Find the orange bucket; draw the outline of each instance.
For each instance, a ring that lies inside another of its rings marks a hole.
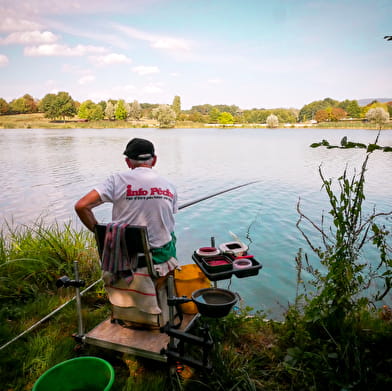
[[[185,296],[191,298],[194,291],[204,288],[211,288],[211,283],[210,281],[201,270],[198,265],[194,264],[189,264],[181,266],[181,270],[176,269],[174,274],[176,293],[178,297]],[[194,314],[198,313],[198,312],[195,302],[189,302],[180,305],[184,314]]]

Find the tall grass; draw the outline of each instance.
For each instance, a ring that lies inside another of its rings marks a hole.
[[[73,276],[73,261],[78,260],[80,267],[80,277],[91,283],[100,277],[98,257],[93,236],[85,231],[75,231],[70,224],[60,225],[56,224],[45,225],[43,221],[38,221],[30,227],[24,226],[14,227],[7,223],[1,228],[0,236],[0,344],[3,345],[33,325],[74,295],[72,288],[57,291],[55,283],[58,277],[65,275]],[[75,307],[70,303],[60,313],[34,330],[0,351],[0,379],[3,389],[26,390],[25,386],[33,383],[42,372],[55,364],[73,356],[72,346],[74,342],[70,337],[75,330],[77,323]],[[98,312],[102,312],[102,308],[96,307],[92,312],[93,316]]]
[[[97,253],[92,235],[84,231],[77,231],[71,228],[71,223],[59,226],[57,223],[47,226],[41,220],[30,227],[21,226],[15,227],[6,224],[0,232],[0,301],[7,299],[22,300],[27,300],[39,292],[45,291],[49,293],[53,292],[53,282],[63,274],[73,275],[73,261],[79,261],[81,274],[85,274],[90,279],[98,279],[100,273]]]

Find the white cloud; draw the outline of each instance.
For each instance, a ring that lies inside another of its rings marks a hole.
[[[126,84],[124,85],[114,85],[107,89],[101,89],[95,90],[91,89],[88,94],[88,98],[96,101],[112,99],[123,99],[127,101],[135,100],[135,92],[138,89],[134,85],[130,84]]]
[[[42,26],[38,23],[24,19],[15,18],[11,17],[5,17],[1,22],[0,27],[0,31],[3,32],[27,31],[32,31],[39,30]]]
[[[183,50],[187,51],[190,50],[190,46],[188,42],[182,39],[165,37],[167,38],[160,38],[154,37],[150,42],[151,47],[160,49],[179,50]]]
[[[79,0],[70,0],[66,1],[62,0],[13,0],[6,1],[2,0],[0,3],[10,3],[8,4],[0,4],[0,11],[11,13],[18,13],[21,15],[29,15],[33,14],[38,15],[73,15],[104,14],[117,12],[126,13],[134,13],[141,11],[162,0],[113,0],[109,1],[105,0],[95,0],[91,2]]]
[[[224,81],[222,79],[216,78],[212,78],[214,79],[210,79],[209,78],[208,83],[213,84],[220,84]]]
[[[27,56],[82,56],[88,54],[92,54],[103,53],[107,50],[102,47],[93,46],[89,45],[78,45],[74,47],[70,47],[65,45],[53,44],[42,44],[44,45],[26,47],[24,50],[24,54]]]
[[[101,56],[91,56],[90,59],[93,63],[99,66],[111,65],[116,64],[127,64],[132,63],[132,60],[126,56],[122,54],[113,53],[109,53],[109,54]]]
[[[158,67],[154,66],[135,66],[137,67],[133,67],[132,70],[142,76],[152,74],[159,73],[160,71]]]
[[[95,76],[91,75],[87,75],[82,77],[78,80],[78,83],[81,85],[89,84],[95,81]]]
[[[9,61],[7,56],[0,54],[0,67],[4,67],[8,65]]]
[[[158,85],[154,84],[150,84],[146,86],[142,89],[143,94],[144,93],[149,94],[158,94],[163,92],[163,89]]]
[[[84,70],[78,66],[74,66],[76,65],[65,63],[67,64],[63,64],[61,68],[62,71],[68,73],[83,74],[84,72]]]
[[[16,32],[9,34],[5,39],[0,39],[0,44],[49,44],[57,41],[58,37],[49,31],[39,32],[41,31],[27,31],[23,32]]]
[[[58,84],[55,80],[49,79],[44,82],[45,89],[50,93],[55,93],[59,92]]]
[[[120,92],[132,92],[136,90],[136,88],[135,86],[130,84],[125,84],[127,85],[117,86],[116,90]]]
[[[149,42],[151,47],[159,49],[163,49],[177,51],[190,51],[191,47],[191,43],[185,39],[159,35],[146,32],[129,27],[121,25],[116,25],[115,28],[132,38]]]

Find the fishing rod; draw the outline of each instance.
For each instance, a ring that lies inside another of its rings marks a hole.
[[[76,299],[77,301],[78,297],[76,295],[69,300],[60,306],[40,320],[27,329],[17,336],[6,343],[0,347],[0,350],[2,350],[12,343],[14,342],[43,323],[54,315],[70,303]],[[99,279],[93,283],[88,287],[81,292],[80,293],[81,296],[89,290],[99,282],[103,279]]]
[[[257,181],[253,181],[243,184],[232,187],[231,188],[220,191],[207,196],[202,197],[198,199],[191,201],[190,201],[179,206],[178,209],[180,210],[198,203],[200,202],[224,193],[243,187],[259,182],[260,182],[258,179]]]
[[[79,298],[78,295],[72,298],[68,301],[47,315],[39,321],[5,344],[0,347],[0,351],[23,336],[24,335],[33,330],[38,326],[50,318],[70,303],[74,300],[80,300],[80,296]],[[257,181],[253,181],[226,189],[197,199],[183,204],[177,208],[180,210],[196,204],[203,201],[236,189],[250,185],[261,181],[258,180]],[[93,283],[81,292],[80,291],[80,295],[82,295],[89,290],[99,282],[103,279],[99,279]]]

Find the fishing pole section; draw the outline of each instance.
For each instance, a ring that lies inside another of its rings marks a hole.
[[[183,209],[196,204],[203,201],[214,197],[234,190],[243,187],[256,183],[261,182],[259,181],[252,181],[247,183],[239,185],[223,190],[217,192],[191,201],[185,203],[179,206],[179,210]]]

